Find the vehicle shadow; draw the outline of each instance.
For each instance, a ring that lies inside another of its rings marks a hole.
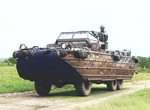
[[[30,97],[39,97],[37,98],[44,97],[49,97],[56,98],[54,97],[59,98],[61,97],[61,98],[76,97],[81,97],[83,96],[78,96],[78,95],[75,89],[71,90],[65,89],[67,90],[62,89],[64,90],[59,90],[58,88],[58,91],[54,90],[56,91],[52,90],[49,94],[50,95],[44,96],[39,96],[36,92],[36,95],[30,95]],[[111,92],[115,92],[115,91],[110,91],[106,88],[108,87],[92,87],[91,92],[89,96],[97,95],[104,94]],[[118,91],[121,91],[128,89],[129,88],[124,88],[121,90]],[[118,90],[117,90],[116,90],[117,93]]]
[[[50,92],[48,96],[38,96],[41,97],[57,97],[55,96],[60,97],[80,97],[82,96],[78,96],[78,95],[75,89],[73,90],[68,90],[64,91],[66,90],[60,91],[59,89],[58,93],[56,90],[55,92],[53,91]],[[106,87],[96,88],[98,87],[93,87],[91,90],[90,96],[91,95],[103,94],[109,92]]]

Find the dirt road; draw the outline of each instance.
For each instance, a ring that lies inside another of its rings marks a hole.
[[[122,95],[123,94],[131,94],[138,90],[146,88],[150,88],[150,82],[148,79],[147,81],[143,81],[132,83],[125,83],[123,88],[127,88],[125,89],[112,92],[110,92],[102,94],[93,95],[90,97],[93,97],[92,100],[85,101],[73,102],[66,100],[52,98],[52,99],[49,97],[39,97],[36,93],[35,91],[32,91],[20,93],[16,93],[0,94],[0,110],[36,110],[69,110],[75,107],[85,106],[90,104],[97,103],[101,102],[113,97],[118,97]]]

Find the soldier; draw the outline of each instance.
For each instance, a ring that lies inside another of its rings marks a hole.
[[[101,42],[105,42],[103,43],[105,44],[101,45],[101,48],[105,50],[106,49],[108,49],[108,44],[107,39],[108,41],[108,35],[104,29],[106,28],[102,25],[100,27],[101,31],[99,32],[98,37]]]
[[[100,27],[101,30],[98,36],[100,41],[102,42],[106,42],[108,39],[108,35],[104,29],[106,28],[102,25]]]
[[[108,44],[107,39],[108,41],[108,35],[104,29],[106,28],[102,25],[101,24],[100,29],[101,31],[96,34],[93,30],[92,33],[95,37],[96,38],[100,41],[102,42],[101,45],[101,49],[106,50],[104,49],[108,49]]]

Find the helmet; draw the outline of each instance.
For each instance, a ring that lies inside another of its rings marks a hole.
[[[100,29],[105,29],[104,25],[102,25],[101,24]]]

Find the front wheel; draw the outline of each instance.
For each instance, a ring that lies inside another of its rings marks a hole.
[[[115,81],[111,81],[107,83],[107,89],[110,91],[115,91],[117,88],[117,80],[113,80]]]
[[[51,89],[51,85],[47,83],[43,82],[39,82],[35,81],[34,83],[36,92],[41,96],[43,96],[48,95]]]
[[[79,96],[88,96],[90,94],[91,90],[92,82],[87,82],[89,81],[85,82],[79,83],[74,84],[74,86]]]

